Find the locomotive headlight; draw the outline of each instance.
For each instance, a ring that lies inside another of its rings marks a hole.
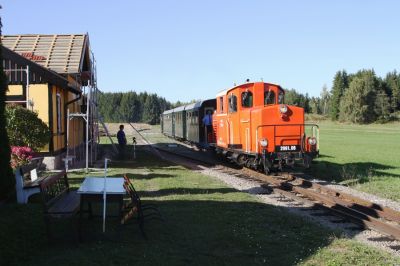
[[[317,141],[316,142],[316,138],[312,137],[313,138],[309,138],[308,141],[310,145],[316,145]]]
[[[286,114],[288,110],[287,106],[285,105],[280,105],[279,109],[282,114]]]
[[[266,147],[268,144],[268,143],[267,139],[262,139],[260,140],[260,144],[262,147]]]

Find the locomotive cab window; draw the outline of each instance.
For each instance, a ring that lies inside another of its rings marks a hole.
[[[264,93],[264,105],[276,104],[275,103],[275,92],[271,90],[265,90]]]
[[[224,111],[224,104],[223,97],[219,97],[219,103],[220,109],[220,113],[223,113]]]
[[[252,92],[248,91],[244,91],[246,92],[242,92],[241,96],[242,102],[242,107],[249,108],[247,107],[252,107],[253,105],[253,96]]]
[[[237,99],[236,95],[232,94],[229,97],[229,101],[228,99],[229,105],[229,112],[232,113],[237,112]]]
[[[284,93],[281,91],[280,90],[278,97],[278,104],[283,104],[284,102]]]

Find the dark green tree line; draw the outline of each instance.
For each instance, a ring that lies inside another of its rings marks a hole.
[[[160,114],[165,111],[172,108],[172,104],[156,94],[149,94],[146,92],[137,93],[133,91],[128,92],[119,92],[113,93],[109,92],[105,93],[99,93],[99,111],[105,122],[143,122],[151,124],[156,124],[160,122]]]

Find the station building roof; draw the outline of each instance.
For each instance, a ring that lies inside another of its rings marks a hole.
[[[91,67],[89,45],[89,39],[87,34],[54,35],[42,34],[26,34],[22,35],[2,35],[1,37],[2,45],[14,52],[46,68],[61,74],[78,74],[86,71],[90,71]]]
[[[3,56],[2,62],[4,71],[9,84],[25,84],[27,78],[24,72],[25,66],[29,66],[29,81],[32,83],[37,83],[50,82],[55,85],[65,88],[75,93],[80,93],[79,89],[71,85],[66,78],[53,71],[46,68],[32,61],[27,59],[19,54],[14,52],[7,48],[1,45],[2,56]],[[21,71],[14,71],[19,70]]]

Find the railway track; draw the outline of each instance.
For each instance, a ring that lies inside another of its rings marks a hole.
[[[298,199],[300,195],[314,202],[315,207],[327,209],[331,212],[364,228],[370,229],[378,232],[396,240],[400,240],[400,213],[391,209],[351,195],[346,193],[341,192],[302,178],[290,173],[285,176],[276,177],[276,176],[265,175],[248,169],[244,171],[249,171],[251,176],[270,185],[277,192],[283,194],[287,197],[295,197]]]
[[[219,170],[229,174],[233,174],[239,177],[260,182],[263,186],[287,198],[297,202],[306,202],[314,208],[324,210],[344,220],[355,224],[364,229],[369,229],[384,235],[393,240],[400,240],[400,212],[394,210],[366,200],[336,190],[305,179],[300,176],[302,174],[284,173],[276,176],[268,175],[246,168],[238,169],[231,168],[223,163],[217,163],[216,165],[212,165],[214,169],[218,168]],[[156,148],[161,153],[170,154],[193,161],[207,167],[211,166],[208,162],[162,149]]]

